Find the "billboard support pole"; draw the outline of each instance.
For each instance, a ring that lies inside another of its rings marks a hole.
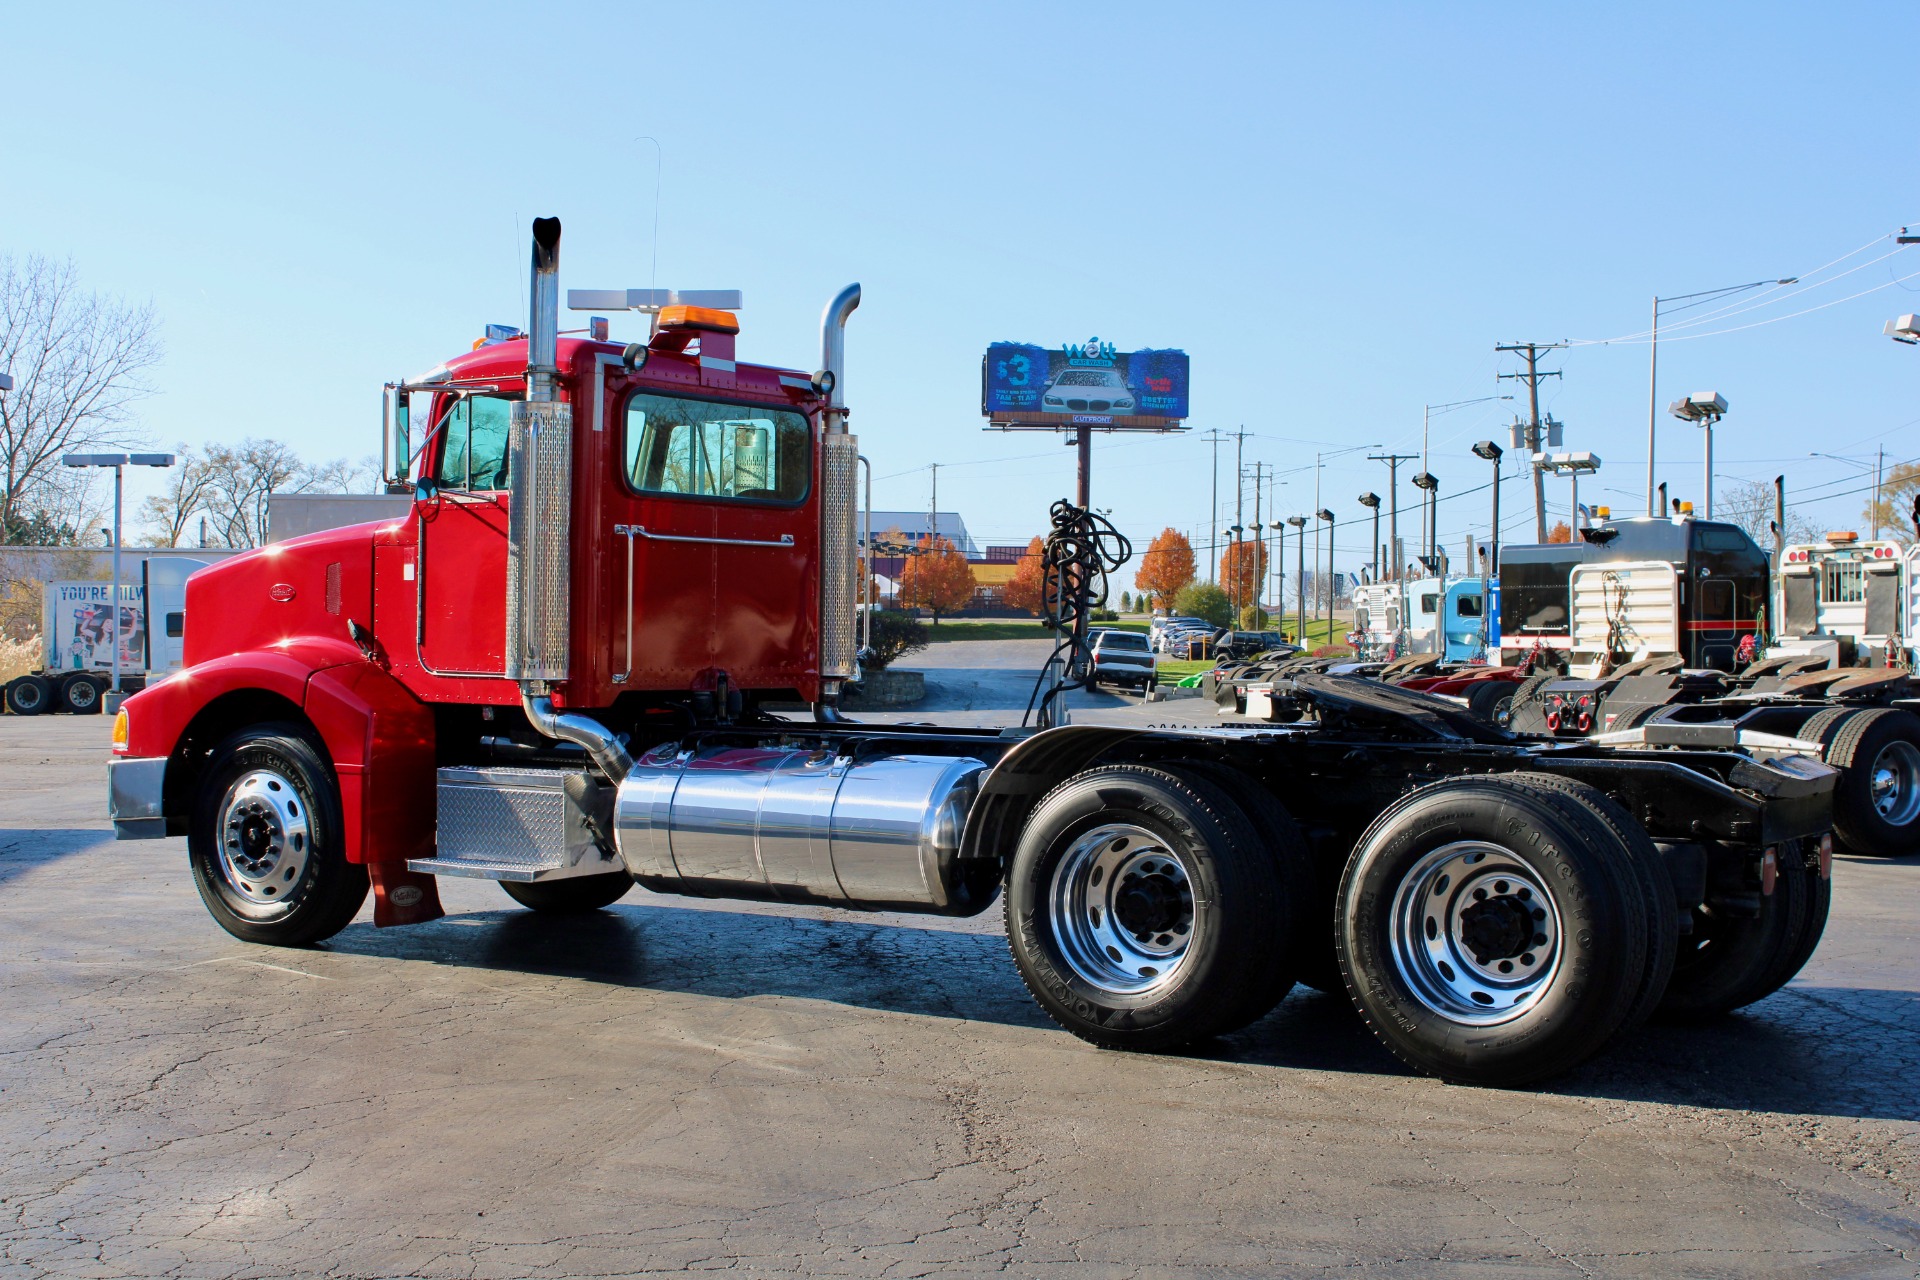
[[[114,465],[114,515],[112,561],[112,573],[113,581],[110,614],[112,621],[112,693],[120,695],[122,678],[121,665],[120,599],[122,526],[123,466]]]

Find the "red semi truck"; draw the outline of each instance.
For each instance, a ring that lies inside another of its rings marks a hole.
[[[966,916],[1003,901],[1013,960],[1039,1004],[1074,1034],[1109,1048],[1165,1049],[1249,1024],[1300,981],[1347,992],[1384,1043],[1414,1067],[1454,1079],[1509,1085],[1569,1068],[1659,1006],[1696,1015],[1758,1000],[1798,971],[1825,921],[1832,770],[1788,753],[1675,743],[1637,749],[1516,740],[1447,702],[1367,682],[1312,675],[1284,686],[1294,723],[1193,731],[1087,725],[977,729],[851,723],[837,711],[839,691],[855,675],[855,438],[848,432],[842,348],[857,285],[827,306],[817,373],[739,362],[734,314],[647,295],[636,306],[659,309],[648,341],[630,344],[558,336],[558,220],[535,222],[529,334],[481,345],[389,393],[389,480],[416,490],[406,516],[297,538],[202,571],[188,584],[186,669],[128,700],[115,726],[109,804],[120,837],[186,836],[190,870],[211,915],[234,936],[265,944],[307,945],[346,927],[371,891],[379,927],[437,918],[440,876],[489,877],[525,907],[559,913],[603,908],[631,889]],[[811,702],[813,715],[789,719],[771,706]]]

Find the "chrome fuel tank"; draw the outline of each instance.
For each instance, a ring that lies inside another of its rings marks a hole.
[[[823,750],[746,746],[709,746],[691,750],[674,743],[642,756],[618,788],[616,834],[621,855],[639,882],[656,890],[717,896],[756,897],[947,914],[974,914],[992,899],[998,867],[962,865],[957,858],[965,819],[987,766],[972,757],[894,755],[854,758]]]

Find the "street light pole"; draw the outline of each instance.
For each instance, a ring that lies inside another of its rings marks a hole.
[[[112,534],[112,590],[110,608],[112,623],[112,697],[107,710],[117,710],[122,685],[121,578],[121,553],[123,541],[123,472],[127,465],[170,467],[176,462],[175,454],[84,453],[65,454],[62,459],[64,466],[75,468],[99,467],[112,469],[114,473],[114,512]]]
[[[1306,517],[1299,515],[1287,517],[1286,522],[1296,530],[1297,562],[1296,598],[1297,616],[1297,641],[1304,649],[1305,643],[1306,608],[1304,567],[1305,551],[1304,527],[1307,522]]]
[[[1378,495],[1369,491],[1358,496],[1357,500],[1362,506],[1372,510],[1372,552],[1376,558],[1374,565],[1374,576],[1376,581],[1383,580],[1382,570],[1385,558],[1381,553],[1379,539],[1380,499]]]
[[[1650,332],[1649,402],[1647,464],[1647,516],[1666,515],[1659,509],[1656,491],[1655,464],[1655,450],[1658,403],[1657,394],[1657,345],[1661,307],[1665,303],[1687,302],[1691,305],[1769,285],[1782,286],[1799,282],[1797,277],[1785,277],[1664,298],[1654,296],[1652,304],[1652,321]]]
[[[1326,584],[1327,592],[1326,634],[1328,643],[1332,643],[1335,598],[1334,577],[1334,557],[1335,515],[1330,509],[1322,508],[1315,513],[1318,519],[1327,523],[1327,535],[1328,539]]]

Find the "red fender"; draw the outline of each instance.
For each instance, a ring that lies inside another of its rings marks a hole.
[[[430,709],[350,641],[304,637],[270,649],[234,653],[199,663],[127,699],[130,756],[170,756],[194,716],[217,698],[233,692],[256,690],[276,694],[302,709],[318,731],[333,764],[340,791],[345,857],[367,866],[375,896],[375,925],[417,923],[443,916],[434,878],[407,871],[407,858],[432,855],[435,826],[434,718]]]
[[[432,711],[383,668],[365,660],[316,672],[308,683],[304,707],[331,752],[340,787],[348,860],[367,864],[374,893],[376,926],[418,923],[443,916],[435,878],[407,870],[406,860],[433,855],[436,817],[435,724]]]

